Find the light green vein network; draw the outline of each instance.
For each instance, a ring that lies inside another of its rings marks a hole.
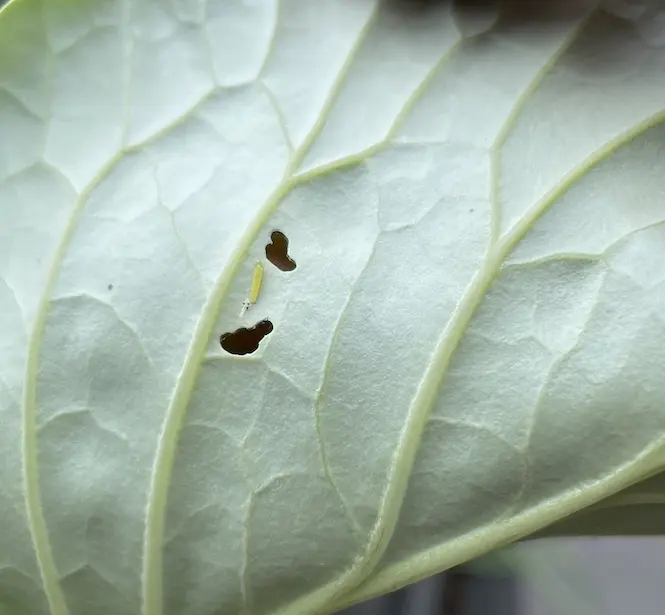
[[[324,103],[319,117],[300,147],[295,151],[280,183],[262,207],[241,238],[215,285],[195,330],[192,344],[188,350],[164,424],[154,465],[149,497],[144,547],[143,584],[143,615],[161,615],[163,611],[163,542],[165,527],[165,513],[171,476],[178,439],[189,401],[219,309],[243,257],[255,238],[286,194],[300,181],[291,179],[324,125],[325,119],[343,83],[357,51],[376,18],[376,10],[366,23],[336,78]],[[326,596],[322,598],[322,605],[329,601],[332,596]]]
[[[66,227],[62,240],[56,250],[52,266],[49,270],[43,293],[39,300],[33,328],[28,338],[28,348],[24,376],[24,386],[21,400],[23,477],[25,488],[25,502],[28,525],[47,601],[52,615],[68,615],[68,610],[60,583],[54,560],[43,510],[39,481],[36,424],[36,390],[37,366],[50,298],[57,278],[58,268],[75,227],[78,213],[81,209],[84,199],[83,193],[75,205],[75,210]],[[19,3],[15,1],[0,8],[0,17],[4,20],[9,19],[12,10],[19,10]],[[35,7],[35,19],[40,21],[42,17]],[[22,0],[21,8],[30,6],[27,0]]]
[[[545,510],[535,509],[510,520],[386,568],[353,593],[347,594],[363,582],[379,562],[392,536],[420,440],[443,377],[466,327],[506,257],[556,199],[594,165],[648,128],[664,120],[665,112],[647,119],[591,156],[530,210],[504,239],[496,242],[488,252],[484,264],[471,283],[439,340],[434,357],[423,378],[410,409],[403,437],[395,454],[375,525],[363,552],[340,578],[278,611],[282,615],[323,611],[392,589],[397,578],[401,584],[482,553],[482,544],[507,542],[522,536],[639,478],[637,464],[633,464],[584,493],[563,495]],[[388,145],[409,111],[453,50],[448,51],[413,94],[396,120],[385,140],[364,151],[299,175],[294,175],[320,131],[360,47],[373,23],[373,17],[367,23],[332,86],[319,118],[303,143],[294,153],[283,179],[247,229],[217,281],[198,322],[167,412],[152,475],[144,541],[143,588],[143,615],[161,615],[163,611],[162,596],[163,543],[166,505],[177,441],[200,366],[220,306],[248,247],[284,196],[297,185],[310,181],[332,170],[357,163]],[[143,143],[119,153],[107,163],[79,196],[51,264],[29,341],[22,401],[23,433],[22,445],[27,516],[44,587],[52,615],[69,615],[54,561],[41,502],[36,431],[36,371],[50,300],[64,255],[90,195],[126,152],[145,147]],[[533,81],[515,106],[496,144],[501,143],[525,100],[571,41],[572,36]],[[213,92],[149,140],[155,140],[189,117]],[[15,0],[0,10],[0,18],[8,19],[14,6],[38,5],[30,0]],[[663,443],[659,441],[644,455],[645,459],[659,459]],[[498,228],[498,208],[493,219],[493,228]],[[493,183],[499,165],[494,164]]]
[[[391,565],[373,577],[357,591],[335,605],[335,609],[382,594],[435,572],[469,560],[486,552],[488,544],[497,547],[517,540],[569,514],[596,502],[602,498],[619,491],[629,484],[643,479],[647,470],[665,463],[664,453],[665,437],[658,440],[637,459],[629,461],[619,471],[584,490],[571,489],[554,500],[543,504],[503,522],[499,522]],[[503,262],[543,214],[591,168],[649,129],[665,121],[665,110],[649,117],[593,153],[529,210],[515,226],[490,252],[485,262],[455,312],[446,330],[449,336],[439,348],[434,362],[440,365],[439,377],[441,381],[453,353],[476,309],[496,276]]]

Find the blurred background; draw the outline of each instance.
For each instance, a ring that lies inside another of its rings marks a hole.
[[[655,537],[613,538],[559,538],[528,541],[486,556],[478,560],[377,599],[342,610],[341,615],[654,615],[665,612],[665,538]]]

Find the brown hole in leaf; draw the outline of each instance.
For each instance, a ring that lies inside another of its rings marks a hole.
[[[287,237],[280,230],[276,230],[271,233],[271,243],[266,245],[265,250],[267,260],[282,271],[292,271],[297,267],[296,263],[288,254],[288,246],[289,242]]]
[[[233,332],[228,332],[221,335],[220,340],[221,347],[230,354],[239,355],[244,355],[253,353],[257,351],[261,340],[273,331],[273,324],[267,319],[259,322],[251,328],[242,327]]]

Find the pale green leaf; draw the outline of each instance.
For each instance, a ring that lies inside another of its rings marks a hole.
[[[658,13],[637,3],[543,2],[525,13],[481,14],[443,1],[412,13],[396,2],[341,0],[15,0],[0,14],[0,520],[0,615],[243,615],[323,613],[442,570],[545,528],[665,469],[665,200],[665,56]],[[237,357],[221,349],[219,335],[269,318],[274,327],[255,353]],[[282,272],[266,260],[265,249],[274,228],[286,234],[296,270]],[[660,485],[610,498],[607,511],[663,503]],[[258,301],[240,318],[257,259],[266,269]]]

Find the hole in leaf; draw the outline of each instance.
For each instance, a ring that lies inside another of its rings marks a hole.
[[[271,243],[266,245],[265,250],[267,260],[282,271],[292,271],[297,267],[296,263],[288,254],[288,246],[289,242],[287,237],[280,230],[276,230],[271,233]]]
[[[251,328],[242,327],[233,332],[228,332],[221,335],[220,340],[221,347],[230,354],[239,355],[244,355],[256,352],[262,339],[273,331],[273,324],[267,319],[259,322]]]

